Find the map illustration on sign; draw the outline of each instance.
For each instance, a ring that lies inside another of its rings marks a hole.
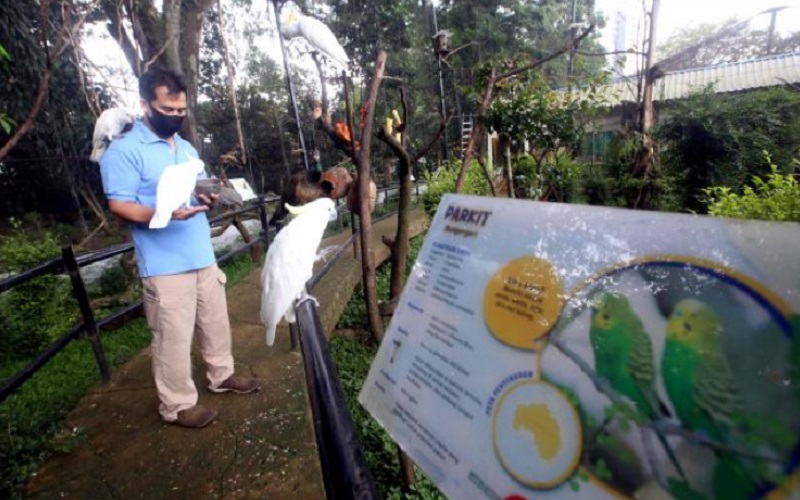
[[[361,393],[361,402],[421,468],[451,498],[643,498],[712,499],[789,498],[800,495],[800,257],[800,225],[736,221],[693,216],[461,196],[444,197]]]
[[[580,458],[581,448],[581,433],[580,420],[576,410],[566,398],[552,385],[540,382],[521,382],[504,393],[493,416],[493,436],[495,451],[504,468],[517,480],[534,488],[548,488],[560,484],[574,472]]]

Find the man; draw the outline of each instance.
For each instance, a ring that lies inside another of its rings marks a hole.
[[[198,393],[191,376],[191,346],[193,335],[197,334],[202,355],[206,364],[210,390],[214,392],[250,393],[260,388],[257,379],[235,376],[225,292],[226,275],[216,266],[210,235],[210,226],[205,213],[218,197],[201,196],[197,205],[175,211],[169,224],[164,229],[149,229],[148,224],[154,213],[158,180],[166,166],[186,162],[189,157],[198,159],[198,152],[177,133],[186,114],[186,86],[179,74],[155,67],[140,76],[139,89],[144,118],[134,123],[132,130],[112,143],[100,160],[104,189],[112,213],[130,223],[140,275],[143,280],[144,303],[148,324],[153,334],[151,347],[153,372],[160,401],[159,412],[163,420],[183,427],[198,428],[208,425],[218,413],[198,405]]]

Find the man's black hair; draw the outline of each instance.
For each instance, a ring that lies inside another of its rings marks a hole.
[[[182,92],[187,92],[187,86],[181,74],[171,70],[161,67],[152,67],[140,76],[139,81],[139,93],[140,97],[148,102],[156,100],[156,88],[163,86],[167,87],[168,93],[170,95],[178,94]]]

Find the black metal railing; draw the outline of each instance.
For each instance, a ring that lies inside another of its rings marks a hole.
[[[54,341],[18,372],[5,380],[0,387],[0,402],[5,400],[71,342],[84,336],[89,340],[103,381],[107,382],[110,377],[109,367],[104,354],[100,333],[109,326],[123,319],[140,313],[144,303],[140,300],[118,309],[98,321],[91,307],[86,287],[80,272],[80,268],[133,250],[133,244],[127,243],[76,256],[71,246],[63,247],[61,257],[51,259],[23,272],[0,281],[0,293],[8,291],[19,285],[48,274],[68,274],[72,285],[72,290],[79,306],[81,321]],[[265,247],[269,244],[270,234],[276,232],[266,224],[266,205],[280,201],[278,197],[259,197],[258,199],[237,210],[216,216],[208,221],[213,225],[230,218],[250,212],[257,212],[261,223],[261,232],[259,236],[219,257],[217,263],[222,264],[257,244],[264,243]]]
[[[298,341],[293,336],[298,335],[303,361],[312,420],[326,495],[328,499],[352,499],[367,500],[379,498],[362,449],[356,428],[348,408],[335,364],[330,353],[315,300],[306,299],[296,302],[296,328],[291,329],[293,349]],[[305,286],[310,293],[352,245],[356,244],[360,231],[353,226],[352,235],[341,244],[335,253],[312,277]]]

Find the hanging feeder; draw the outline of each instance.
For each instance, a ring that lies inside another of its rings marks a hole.
[[[434,50],[438,57],[445,57],[450,51],[449,46],[449,42],[450,32],[447,30],[439,30],[433,37],[433,44]]]
[[[334,167],[322,173],[320,185],[324,193],[332,199],[338,199],[347,196],[348,192],[353,188],[353,178],[345,167]]]

